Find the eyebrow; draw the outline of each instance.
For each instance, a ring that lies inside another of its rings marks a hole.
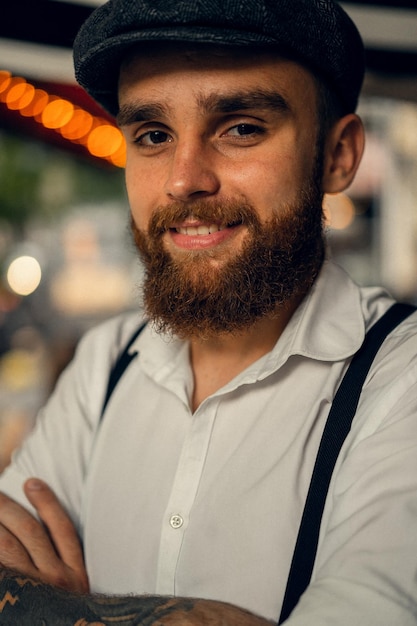
[[[211,112],[230,113],[254,109],[263,110],[270,110],[285,111],[289,110],[289,106],[286,100],[280,93],[273,91],[258,90],[252,91],[246,92],[238,92],[230,94],[212,94],[206,97],[199,98],[199,106],[206,112]]]
[[[157,103],[144,103],[142,104],[138,103],[136,104],[126,104],[121,107],[116,117],[117,124],[120,126],[127,126],[134,123],[144,121],[151,121],[149,120],[160,118],[167,114],[165,107]]]
[[[211,94],[207,96],[198,96],[197,101],[202,113],[232,113],[240,111],[253,110],[271,110],[284,112],[289,110],[290,108],[286,100],[280,93],[274,91],[257,90],[248,92],[235,92],[231,94]],[[159,103],[139,103],[123,105],[120,109],[116,119],[119,126],[127,126],[138,122],[149,121],[163,117],[168,114],[169,108]]]

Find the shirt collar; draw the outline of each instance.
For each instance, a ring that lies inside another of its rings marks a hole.
[[[312,288],[294,314],[277,344],[280,352],[286,351],[290,354],[296,354],[323,361],[327,360],[334,361],[346,359],[354,354],[362,344],[365,334],[365,325],[361,302],[361,290],[340,267],[326,260],[319,275]]]
[[[358,350],[364,339],[365,327],[361,305],[361,294],[360,289],[341,268],[326,260],[311,290],[298,307],[272,351],[248,368],[239,378],[239,384],[262,379],[280,367],[294,354],[321,361],[336,361],[345,359],[351,356]],[[170,385],[177,386],[180,379],[187,395],[192,377],[189,371],[187,344],[175,338],[159,337],[151,327],[142,333],[132,347],[140,351],[142,367],[157,380],[170,380]],[[184,382],[185,367],[188,373]]]

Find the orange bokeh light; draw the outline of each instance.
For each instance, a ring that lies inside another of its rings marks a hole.
[[[11,82],[8,89],[7,94],[5,94],[5,102],[9,109],[18,109],[18,103],[24,94],[26,89],[27,84],[24,79],[13,78]]]
[[[88,149],[92,155],[104,158],[106,158],[118,151],[122,145],[123,141],[123,137],[120,130],[117,128],[108,124],[104,124],[97,127],[90,133],[87,145]]]
[[[7,84],[6,88],[0,92],[0,101],[7,103],[13,101],[14,97],[13,92],[15,92],[15,88],[21,85],[25,85],[26,81],[20,77],[11,77]],[[12,97],[9,96],[12,91]]]
[[[42,123],[46,128],[55,129],[60,128],[69,122],[72,117],[74,110],[74,105],[67,100],[56,98],[48,103],[42,113]]]
[[[0,70],[0,102],[4,102],[10,110],[16,110],[24,117],[32,117],[39,123],[47,128],[59,132],[66,140],[82,144],[94,156],[105,159],[117,167],[124,167],[126,158],[125,141],[120,130],[105,119],[93,115],[69,101],[36,88],[21,77],[14,77],[8,70]]]
[[[123,137],[123,139],[122,144],[118,151],[108,156],[108,160],[114,165],[121,168],[124,168],[126,164],[126,147],[125,142]]]
[[[9,109],[14,110],[20,110],[26,107],[30,104],[34,97],[35,89],[32,85],[25,83],[20,84],[16,85],[11,89],[9,91],[9,95],[6,103]]]
[[[2,100],[1,95],[1,93],[8,89],[11,79],[11,73],[5,70],[0,70],[0,101]]]
[[[55,129],[60,128],[69,122],[74,112],[74,105],[67,100],[63,100],[60,98],[55,98],[49,101],[42,113],[42,124],[47,128]]]
[[[48,94],[43,90],[39,89],[35,89],[34,92],[33,97],[30,103],[20,109],[20,114],[25,117],[32,117],[36,118],[37,116],[41,115],[49,100]]]
[[[79,108],[75,108],[72,116],[68,123],[62,126],[60,130],[63,137],[72,141],[76,141],[81,139],[89,133],[93,125],[93,116],[87,112]]]

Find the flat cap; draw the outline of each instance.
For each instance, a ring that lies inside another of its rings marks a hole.
[[[364,49],[362,40],[354,23],[335,0],[110,0],[94,11],[82,26],[74,42],[74,58],[75,74],[78,81],[92,97],[113,115],[118,112],[117,89],[120,64],[130,48],[138,43],[171,41],[215,44],[233,47],[264,47],[298,61],[327,82],[338,95],[346,113],[355,110],[364,76]]]

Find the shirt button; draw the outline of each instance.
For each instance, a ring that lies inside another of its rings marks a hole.
[[[170,517],[170,524],[172,528],[177,529],[181,527],[183,525],[184,521],[182,517],[180,515],[176,514]]]

